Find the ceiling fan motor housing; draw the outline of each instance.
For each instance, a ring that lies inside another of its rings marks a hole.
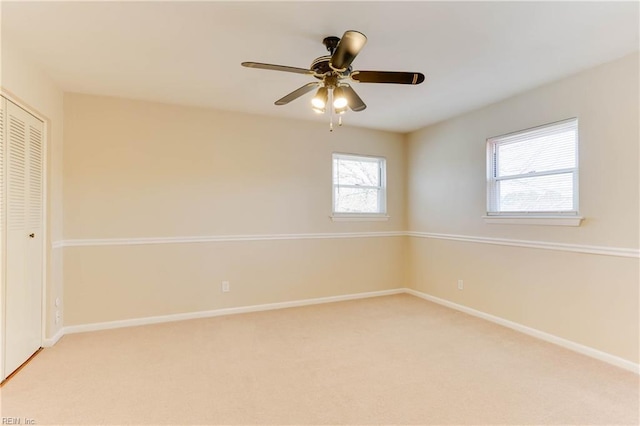
[[[338,72],[332,69],[329,64],[332,55],[325,55],[327,56],[322,56],[315,59],[310,66],[310,70],[314,72],[315,77],[321,80],[327,75],[333,73],[337,74],[340,78],[344,78],[348,77],[352,69],[350,66],[347,70],[342,72]]]
[[[335,75],[339,78],[344,78],[348,77],[352,69],[350,67],[344,71],[338,72],[331,68],[329,64],[332,57],[341,39],[335,36],[331,36],[323,38],[323,43],[329,52],[330,54],[316,58],[312,63],[309,69],[314,72],[314,76],[323,81],[327,75]]]

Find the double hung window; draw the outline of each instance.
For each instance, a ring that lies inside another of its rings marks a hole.
[[[333,214],[343,216],[355,215],[362,216],[382,216],[386,214],[386,163],[385,158],[333,153]]]
[[[487,216],[543,216],[578,215],[578,123],[576,118],[492,138],[487,141]]]

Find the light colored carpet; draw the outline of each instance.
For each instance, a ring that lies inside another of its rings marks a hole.
[[[55,347],[46,349],[2,388],[2,416],[32,418],[39,424],[453,424],[639,424],[638,376],[617,368],[493,324],[406,294],[353,301],[65,336]]]

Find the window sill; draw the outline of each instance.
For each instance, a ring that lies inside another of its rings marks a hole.
[[[560,226],[571,226],[575,227],[580,226],[581,222],[584,218],[580,216],[565,216],[561,215],[553,216],[545,216],[525,215],[519,216],[515,215],[511,216],[507,215],[494,215],[486,216],[486,215],[482,217],[487,224],[505,224],[528,225]]]
[[[332,221],[387,221],[391,216],[380,214],[334,214],[329,216]]]

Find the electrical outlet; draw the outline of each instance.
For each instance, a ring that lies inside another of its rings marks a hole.
[[[458,291],[459,290],[463,290],[464,288],[464,284],[463,280],[459,279],[457,282]]]
[[[59,307],[61,303],[60,297],[56,297],[55,301],[54,303],[55,307]]]
[[[56,310],[55,317],[55,324],[58,324],[60,322],[61,318],[61,314],[59,310]]]
[[[223,281],[221,287],[221,291],[224,292],[229,292],[230,290],[230,285],[229,281]]]

